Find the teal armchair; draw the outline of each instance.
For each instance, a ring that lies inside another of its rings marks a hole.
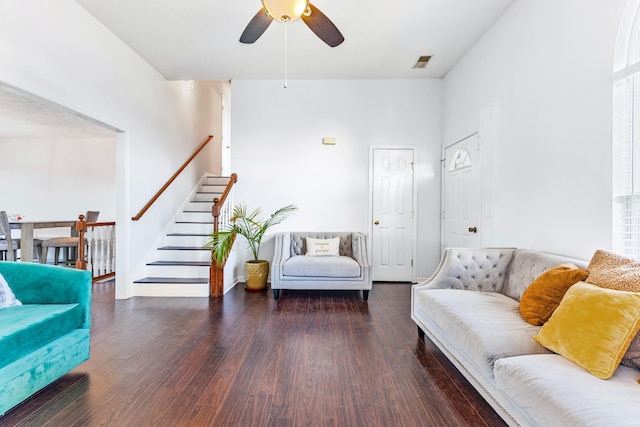
[[[92,279],[91,272],[40,264],[17,262],[0,262],[0,272],[23,305],[0,309],[0,416],[9,410],[88,359],[90,354],[91,301]]]

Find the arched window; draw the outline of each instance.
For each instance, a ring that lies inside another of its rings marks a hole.
[[[616,42],[614,60],[613,89],[613,175],[614,239],[613,244],[615,252],[640,257],[640,0],[628,0],[620,22]]]
[[[471,166],[471,160],[468,151],[463,148],[459,148],[454,154],[451,161],[449,171],[453,171],[469,167]]]

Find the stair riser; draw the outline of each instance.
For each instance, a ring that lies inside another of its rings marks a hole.
[[[173,228],[173,233],[196,234],[211,234],[213,231],[213,223],[190,223],[176,222]]]
[[[149,284],[137,283],[134,288],[134,292],[136,296],[163,297],[209,297],[209,284],[159,284],[153,283]]]
[[[166,236],[166,246],[175,246],[198,247],[203,247],[205,243],[209,240],[209,236]]]
[[[215,191],[216,190],[206,188],[202,191],[206,191],[206,193],[202,192],[196,193],[195,198],[196,201],[205,201],[210,203],[213,204],[213,200],[214,198],[218,198],[219,199],[221,197],[222,193],[211,193],[211,191]]]
[[[201,211],[199,212],[182,212],[179,217],[179,221],[194,222],[207,222],[212,223],[213,217],[211,211]]]
[[[209,267],[197,266],[191,266],[147,265],[146,269],[148,277],[180,278],[209,278]]]
[[[157,253],[157,260],[162,261],[209,261],[211,252],[207,249],[203,250],[160,250],[160,249],[156,251]]]
[[[185,209],[191,211],[206,212],[210,214],[211,214],[212,206],[212,202],[194,201],[189,201]]]
[[[201,192],[212,192],[220,194],[220,195],[223,194],[226,189],[226,185],[203,185],[196,191]]]
[[[211,185],[222,186],[223,188],[227,185],[229,181],[229,177],[207,177],[202,183],[205,185]]]

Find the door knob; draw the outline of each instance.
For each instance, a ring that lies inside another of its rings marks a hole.
[[[373,224],[378,225],[379,223],[379,221],[377,220],[373,222],[375,223]]]
[[[477,227],[469,227],[468,230],[469,232],[473,233],[477,233]]]

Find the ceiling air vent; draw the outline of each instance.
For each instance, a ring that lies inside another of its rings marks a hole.
[[[420,56],[418,60],[414,66],[412,67],[416,69],[421,69],[426,68],[427,64],[431,58],[431,56]]]

